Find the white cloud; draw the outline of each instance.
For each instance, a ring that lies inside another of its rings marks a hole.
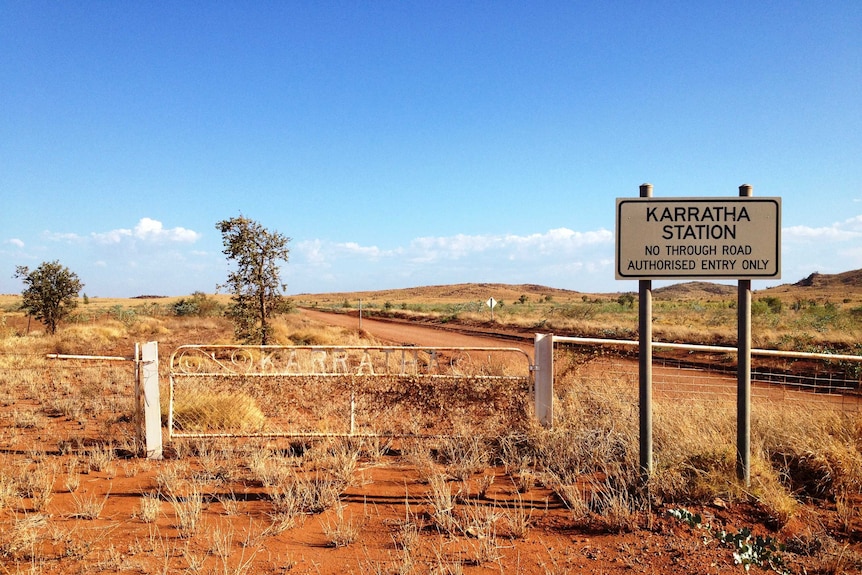
[[[814,240],[819,242],[826,241],[830,241],[839,242],[853,240],[862,237],[862,214],[845,220],[841,222],[836,222],[829,226],[819,227],[811,227],[802,225],[787,227],[782,230],[782,236],[784,240],[802,242]]]
[[[613,233],[603,229],[585,232],[574,231],[566,228],[556,228],[542,234],[532,234],[528,236],[507,236],[506,245],[516,246],[522,250],[537,251],[543,254],[558,253],[570,253],[575,250],[591,246],[612,245],[615,240]]]
[[[51,241],[57,241],[69,243],[75,243],[79,242],[83,240],[83,238],[77,234],[73,233],[65,233],[45,231],[42,236]]]
[[[337,244],[337,247],[344,252],[350,255],[361,256],[375,260],[386,254],[376,246],[362,246],[354,242],[346,242],[348,243]]]
[[[110,245],[117,244],[130,239],[135,239],[146,242],[192,243],[200,239],[201,234],[192,230],[181,227],[166,229],[160,221],[145,217],[140,219],[133,229],[119,228],[103,232],[92,232],[89,238],[99,244]],[[46,232],[46,236],[56,241],[80,241],[84,238],[73,233],[54,233]]]
[[[387,250],[376,246],[363,246],[356,242],[335,243],[317,239],[300,242],[295,247],[298,262],[321,268],[339,264],[386,261],[395,262],[399,260],[414,265],[427,265],[439,262],[451,262],[463,260],[468,267],[473,258],[481,258],[491,261],[531,261],[564,255],[570,258],[577,256],[591,261],[577,264],[583,267],[605,267],[606,255],[595,252],[612,248],[614,241],[613,233],[606,230],[579,232],[564,228],[557,228],[546,232],[526,235],[509,234],[433,236],[415,238],[406,246]]]
[[[411,260],[417,262],[426,262],[444,259],[460,259],[471,254],[480,253],[493,249],[502,247],[504,243],[504,236],[486,235],[472,235],[458,234],[454,236],[442,237],[423,237],[414,239],[410,244]]]
[[[327,266],[327,256],[323,247],[323,242],[317,239],[298,242],[293,251],[304,258],[311,265],[324,267]]]
[[[199,239],[202,234],[182,227],[177,227],[169,229],[165,229],[160,221],[145,217],[140,219],[134,230],[134,236],[139,239],[147,241],[158,241],[181,242],[193,243]]]
[[[17,238],[13,238],[6,240],[6,243],[13,245],[19,248],[23,248],[25,247],[25,243],[21,240]]]
[[[125,229],[117,229],[106,232],[94,232],[90,235],[97,243],[104,244],[115,244],[119,243],[123,240],[132,236],[131,230]]]
[[[297,242],[292,252],[307,263],[317,267],[329,267],[333,261],[343,258],[348,258],[352,260],[375,261],[385,258],[390,258],[400,253],[401,249],[389,250],[384,250],[376,246],[363,246],[356,242],[328,242],[318,239]]]

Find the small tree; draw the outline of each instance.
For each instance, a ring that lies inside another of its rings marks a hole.
[[[218,288],[227,288],[232,294],[232,306],[228,313],[234,321],[236,335],[241,341],[256,342],[266,346],[270,338],[271,329],[269,322],[270,317],[286,308],[282,292],[287,286],[281,283],[279,261],[287,262],[289,255],[288,243],[290,239],[275,231],[269,231],[258,223],[241,215],[236,217],[218,222],[215,226],[223,235],[224,253],[228,259],[236,262],[237,269],[229,273],[227,282]]]
[[[182,298],[176,301],[171,307],[175,316],[194,316],[205,317],[222,315],[223,311],[222,306],[216,301],[200,291],[194,291],[189,298]]]
[[[617,302],[620,306],[625,307],[633,308],[635,297],[632,292],[624,292],[617,298]]]
[[[27,287],[22,291],[23,301],[21,307],[30,315],[44,323],[49,333],[54,334],[59,322],[70,314],[77,305],[77,297],[83,286],[77,275],[56,261],[50,262],[44,262],[37,268],[31,272],[27,266],[17,266],[14,277],[21,279]]]

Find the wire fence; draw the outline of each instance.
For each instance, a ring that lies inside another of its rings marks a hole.
[[[132,358],[78,356],[65,359],[60,356],[26,352],[22,353],[7,349],[0,352],[0,448],[11,450],[27,449],[56,450],[85,449],[94,445],[107,443],[132,452],[136,452],[137,428],[135,420],[135,366]]]
[[[751,390],[752,406],[769,406],[773,405],[802,406],[810,410],[833,410],[846,413],[862,413],[862,356],[853,356],[753,350],[751,362]],[[654,344],[652,390],[655,403],[734,405],[737,397],[737,365],[735,351],[707,346],[676,346],[662,349],[659,344]],[[576,372],[583,382],[585,377],[612,382],[617,394],[636,405],[638,401],[639,371],[637,351],[618,343],[572,343],[563,338],[562,344],[557,344],[555,355],[558,375],[567,370]]]
[[[842,450],[844,440],[853,443],[862,410],[858,371],[862,358],[800,354],[752,353],[750,406],[738,403],[736,354],[725,349],[717,350],[669,348],[653,350],[651,401],[640,404],[640,368],[635,347],[618,343],[562,343],[554,351],[554,391],[553,428],[556,435],[592,438],[596,434],[615,440],[614,460],[627,462],[635,470],[634,460],[640,459],[640,468],[670,471],[670,477],[709,470],[740,474],[740,452],[772,465],[781,477],[791,477],[797,461],[820,448]],[[769,471],[759,477],[758,481],[768,480]],[[747,447],[739,447],[743,436]]]
[[[162,423],[177,437],[215,435],[312,436],[319,435],[437,435],[469,432],[493,435],[530,416],[532,391],[529,359],[503,360],[488,350],[463,351],[410,348],[336,351],[307,348],[302,351],[283,351],[254,359],[262,370],[235,369],[229,374],[194,368],[195,360],[173,370],[168,361],[162,362]],[[130,358],[80,357],[55,360],[45,354],[20,352],[8,347],[0,351],[0,447],[14,448],[33,434],[53,450],[62,435],[66,445],[109,441],[136,450],[140,435],[135,390],[135,367]],[[821,411],[849,414],[862,414],[861,358],[820,354],[762,355],[752,352],[752,408],[791,408],[798,413]],[[654,351],[653,382],[654,404],[694,410],[699,405],[709,413],[734,409],[736,398],[736,359],[729,351],[661,349]],[[570,385],[600,387],[628,404],[627,412],[636,420],[638,405],[638,367],[635,350],[619,345],[562,344],[555,348],[558,399]],[[39,433],[50,426],[60,429],[55,435]],[[210,359],[226,352],[209,350],[204,356]],[[398,368],[387,374],[385,362]]]

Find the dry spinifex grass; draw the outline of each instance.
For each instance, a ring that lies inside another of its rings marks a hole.
[[[612,514],[616,528],[635,525],[638,514],[653,496],[668,502],[707,503],[718,497],[729,501],[754,500],[779,527],[796,514],[799,504],[796,495],[846,502],[862,493],[862,414],[842,414],[824,405],[822,409],[812,409],[812,403],[763,401],[755,404],[752,423],[752,486],[746,490],[735,478],[736,405],[719,396],[704,395],[686,400],[659,398],[653,404],[654,472],[645,492],[641,487],[638,471],[638,417],[636,388],[610,374],[599,376],[585,372],[579,359],[563,357],[557,364],[555,424],[551,431],[535,427],[517,452],[522,459],[533,460],[545,483],[557,491],[579,517],[585,518],[583,502],[588,510],[606,518]],[[844,524],[851,524],[854,517],[847,517]]]
[[[497,560],[497,522],[507,517],[497,509],[474,505],[468,508],[458,497],[456,480],[474,479],[486,466],[502,460],[524,491],[542,483],[553,488],[570,507],[572,520],[622,532],[642,525],[645,508],[656,496],[672,502],[701,502],[716,498],[754,500],[780,525],[796,512],[795,494],[834,501],[846,531],[858,523],[858,510],[851,505],[862,488],[862,419],[809,409],[756,405],[753,424],[755,469],[752,489],[745,491],[735,482],[733,441],[735,426],[733,407],[715,401],[655,402],[654,424],[656,472],[646,492],[640,488],[637,470],[637,401],[631,385],[611,376],[586,375],[576,369],[579,363],[559,358],[556,421],[551,431],[529,425],[483,438],[478,422],[471,428],[468,413],[458,419],[460,438],[411,453],[417,465],[428,471],[427,499],[420,503],[443,534],[483,544],[473,551],[478,562]],[[357,538],[355,516],[344,510],[338,499],[356,472],[359,446],[320,443],[301,454],[276,454],[264,447],[249,451],[244,459],[200,448],[183,452],[184,461],[163,462],[155,481],[158,493],[144,492],[135,518],[150,527],[168,515],[182,542],[199,540],[207,497],[214,488],[197,477],[201,467],[208,478],[241,482],[263,491],[272,523],[268,535],[298,526],[307,514],[329,511],[331,544],[348,546]],[[41,359],[41,363],[24,378],[0,389],[8,397],[22,389],[35,406],[24,416],[7,409],[5,444],[21,446],[28,433],[49,421],[42,410],[44,405],[66,418],[103,412],[96,407],[120,406],[103,400],[105,395],[120,396],[127,391],[112,371],[104,370],[75,381],[51,375]],[[62,469],[48,465],[40,455],[21,468],[3,460],[3,470],[15,470],[14,475],[0,471],[0,511],[10,527],[0,538],[0,551],[22,557],[38,553],[38,542],[48,531],[49,519],[40,510],[51,507],[51,488]],[[80,469],[105,469],[117,464],[111,457],[114,449],[104,436],[101,442],[74,444],[69,450],[81,452]],[[406,566],[428,535],[417,528],[416,516],[405,521],[399,542]],[[79,518],[98,518],[105,499],[78,493],[73,485]],[[508,509],[511,537],[525,537],[530,527],[529,516]],[[57,392],[70,397],[81,390],[84,403],[68,411],[50,401]],[[220,558],[235,544],[227,528],[210,543]],[[440,566],[455,566],[450,555],[430,549]],[[0,355],[12,373],[22,373],[16,359]],[[226,471],[230,459],[247,463]],[[226,499],[217,509],[228,510],[232,504]]]

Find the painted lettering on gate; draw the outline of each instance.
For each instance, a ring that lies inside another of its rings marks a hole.
[[[461,375],[466,366],[465,361],[469,362],[469,355],[461,353],[410,347],[412,348],[334,348],[330,349],[310,348],[296,348],[261,351],[257,359],[252,359],[250,355],[243,355],[243,361],[234,363],[246,365],[243,371],[279,375],[334,375],[338,374],[375,376],[382,375],[415,375],[420,374],[443,375]]]

